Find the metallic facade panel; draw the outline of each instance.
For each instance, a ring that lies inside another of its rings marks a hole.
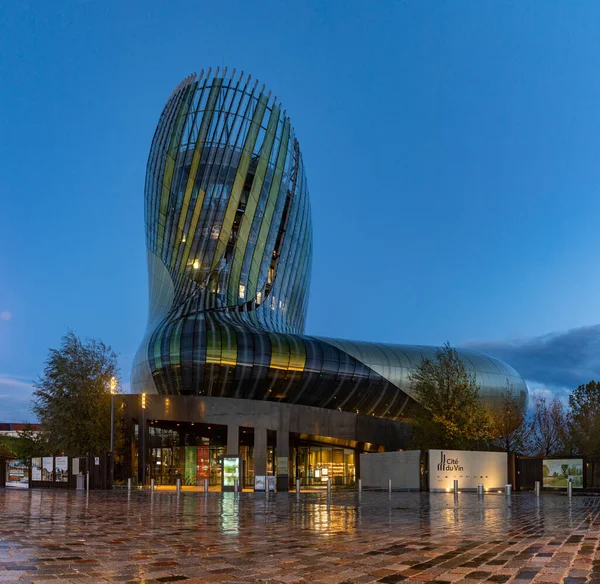
[[[150,294],[148,328],[134,361],[131,388],[135,392],[223,397],[284,402],[397,420],[408,418],[418,405],[411,388],[410,374],[424,358],[434,359],[436,347],[382,344],[313,337],[304,334],[312,260],[312,230],[307,182],[301,152],[292,125],[281,105],[247,76],[216,72],[190,76],[174,91],[161,116],[150,148],[145,187],[145,218]],[[480,393],[488,404],[496,403],[509,384],[524,406],[528,391],[517,371],[496,359],[461,349],[459,355],[480,386]]]

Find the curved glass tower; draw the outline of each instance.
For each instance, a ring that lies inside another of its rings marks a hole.
[[[433,358],[435,347],[391,345],[311,337],[304,334],[312,256],[312,233],[307,182],[299,145],[289,118],[275,97],[247,75],[218,71],[191,75],[175,89],[164,109],[155,132],[148,161],[145,190],[145,219],[150,295],[149,319],[146,333],[135,359],[132,376],[132,391],[141,392],[267,400],[327,408],[399,420],[409,417],[411,409],[418,406],[411,394],[409,375],[424,357]],[[509,383],[524,406],[528,389],[516,370],[496,359],[468,351],[458,351],[466,367],[475,374],[481,395],[489,403],[499,399]]]

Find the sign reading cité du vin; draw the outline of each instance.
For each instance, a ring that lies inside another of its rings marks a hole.
[[[459,480],[459,490],[475,490],[478,484],[482,483],[486,489],[497,489],[505,487],[507,480],[507,454],[500,452],[487,452],[444,450],[428,450],[429,491],[452,491],[454,480]]]

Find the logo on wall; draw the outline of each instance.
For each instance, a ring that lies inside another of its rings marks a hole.
[[[464,471],[464,467],[459,464],[459,458],[447,458],[443,451],[441,451],[441,456],[440,462],[437,466],[438,471],[453,472],[460,472]]]

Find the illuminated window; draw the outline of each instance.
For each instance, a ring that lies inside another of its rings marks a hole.
[[[239,298],[242,299],[245,297],[245,286],[243,285],[239,285]]]
[[[200,263],[198,258],[196,258],[193,262],[193,268],[197,270],[200,266]]]

